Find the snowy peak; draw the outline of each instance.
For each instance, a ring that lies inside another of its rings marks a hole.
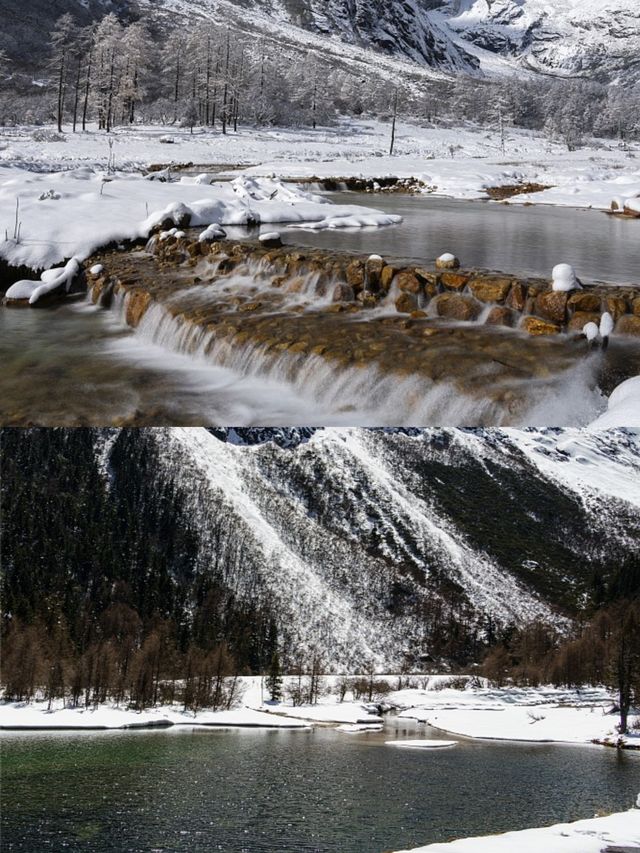
[[[640,63],[640,5],[634,0],[554,0],[553,4],[543,0],[450,0],[446,14],[450,28],[464,39],[488,52],[512,57],[522,65],[538,71],[566,76],[595,76],[607,78],[632,71]]]

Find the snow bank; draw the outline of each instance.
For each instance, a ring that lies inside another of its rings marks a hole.
[[[457,745],[457,741],[417,739],[411,740],[396,740],[386,741],[384,745],[400,748],[422,750],[432,750],[453,747]]]
[[[295,707],[286,705],[276,705],[274,711],[288,718],[311,721],[318,723],[334,723],[354,725],[382,725],[382,719],[379,715],[370,713],[362,704],[345,702],[341,703],[328,702],[315,705],[303,705]]]
[[[23,265],[35,268],[49,268],[71,256],[82,262],[100,247],[113,242],[147,238],[152,229],[169,219],[178,229],[187,226],[208,228],[201,239],[215,238],[221,225],[244,226],[265,223],[284,223],[317,228],[380,226],[399,222],[402,218],[364,207],[334,205],[327,199],[273,179],[241,177],[230,182],[204,185],[195,178],[185,178],[176,183],[145,180],[144,176],[120,173],[109,177],[85,167],[59,173],[35,174],[16,167],[0,167],[0,221],[13,222],[18,198],[21,227],[19,241],[8,239],[0,242],[0,256],[15,266]],[[55,216],[51,216],[51,206],[38,201],[44,188],[49,186],[55,184],[57,195]]]
[[[147,709],[140,712],[112,705],[103,705],[96,708],[63,708],[61,702],[55,703],[51,711],[47,710],[47,702],[28,703],[0,703],[0,729],[14,728],[38,730],[53,729],[74,729],[81,730],[104,729],[118,729],[171,726],[205,726],[304,729],[309,727],[304,722],[262,712],[245,707],[220,712],[202,711],[195,715],[176,706]]]
[[[63,287],[68,292],[74,280],[81,270],[80,264],[76,258],[72,258],[63,268],[46,270],[41,275],[41,281],[22,280],[13,284],[7,291],[5,296],[9,299],[28,299],[30,305],[34,305],[43,297]]]
[[[601,853],[605,846],[614,845],[618,848],[640,849],[640,809],[633,809],[627,812],[613,814],[605,817],[555,825],[550,827],[533,829],[483,837],[463,839],[449,843],[438,843],[414,849],[411,853],[517,853],[586,853]],[[399,853],[410,853],[408,850]]]
[[[430,711],[416,712],[417,716],[432,726],[448,733],[481,739],[537,742],[553,742],[583,744],[602,739],[615,737],[615,726],[618,720],[616,715],[608,714],[602,707],[586,708],[555,708],[535,706],[528,707],[524,706],[485,710],[447,710],[435,713]]]
[[[588,429],[592,431],[599,430],[607,430],[617,428],[640,428],[640,376],[630,378],[617,387],[612,393],[609,398],[607,411],[589,425]]]

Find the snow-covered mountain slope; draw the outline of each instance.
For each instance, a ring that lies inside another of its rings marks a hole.
[[[508,56],[537,71],[567,76],[612,77],[640,69],[640,4],[635,0],[550,0],[449,0],[443,12],[449,27],[460,35],[465,42],[470,42],[488,52]]]
[[[316,649],[336,665],[354,667],[374,658],[381,665],[397,665],[404,654],[442,656],[453,631],[459,628],[466,638],[480,636],[488,624],[522,623],[536,618],[562,625],[588,593],[595,573],[606,580],[637,557],[640,527],[640,435],[626,430],[592,435],[576,431],[507,431],[322,429],[286,436],[278,429],[271,441],[270,430],[213,432],[205,429],[155,429],[135,431],[96,431],[95,452],[111,484],[125,476],[131,478],[138,456],[155,460],[146,475],[180,497],[199,537],[199,571],[217,571],[235,599],[264,603],[277,615],[284,650]]]
[[[151,10],[160,8],[175,15],[212,17],[234,21],[239,27],[271,32],[292,43],[305,39],[303,31],[329,37],[325,44],[330,53],[337,39],[355,47],[373,48],[377,52],[443,71],[492,74],[527,69],[548,74],[616,79],[636,74],[640,67],[640,7],[635,0],[511,0],[339,0],[163,0],[141,0]],[[307,47],[313,50],[317,47],[307,41]]]
[[[316,54],[337,67],[346,67],[366,75],[373,70],[383,77],[410,76],[420,68],[438,72],[502,74],[528,70],[548,74],[605,79],[636,79],[640,73],[640,6],[636,0],[516,0],[134,0],[56,0],[55,4],[35,0],[26,5],[14,0],[2,0],[0,44],[19,65],[34,63],[34,53],[46,45],[46,34],[57,16],[69,11],[84,23],[100,14],[114,10],[126,17],[139,15],[150,24],[161,22],[173,27],[208,19],[249,35],[266,37],[281,45],[294,47],[311,55]]]

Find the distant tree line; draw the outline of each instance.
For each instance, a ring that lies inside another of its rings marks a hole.
[[[150,30],[142,19],[123,22],[113,13],[90,27],[81,27],[68,13],[58,20],[50,40],[50,54],[35,86],[32,74],[21,73],[0,53],[0,124],[56,123],[59,132],[84,130],[91,121],[106,131],[138,122],[212,128],[224,134],[236,131],[240,123],[257,127],[274,125],[315,127],[333,122],[341,115],[391,118],[398,115],[428,122],[471,121],[498,130],[503,140],[509,126],[539,130],[571,149],[580,146],[586,136],[617,138],[621,141],[640,138],[640,84],[634,88],[576,79],[563,80],[541,76],[524,79],[484,80],[462,75],[429,79],[411,72],[391,82],[373,69],[366,79],[346,65],[328,64],[321,57],[266,36],[254,37],[227,26],[201,21],[189,29]]]

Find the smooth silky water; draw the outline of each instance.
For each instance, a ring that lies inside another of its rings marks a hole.
[[[429,731],[407,721],[378,734],[344,735],[325,729],[298,732],[216,731],[11,734],[2,737],[2,845],[4,851],[112,851],[120,853],[179,851],[194,853],[380,853],[463,836],[484,834],[591,817],[599,810],[621,810],[631,807],[640,788],[640,756],[604,748],[461,742],[455,748],[432,751],[397,750],[384,746],[384,739],[422,736]]]
[[[169,322],[151,329],[156,314],[149,312],[137,332],[126,327],[118,310],[102,310],[81,299],[52,309],[0,309],[0,423],[7,425],[109,425],[296,425],[314,422],[330,425],[390,425],[428,423],[433,426],[552,424],[559,426],[586,424],[602,410],[605,401],[596,389],[596,378],[602,371],[597,357],[580,359],[569,373],[515,389],[526,401],[515,413],[497,409],[490,400],[468,396],[443,381],[427,386],[416,380],[381,376],[374,370],[339,370],[321,358],[302,357],[296,381],[291,382],[291,369],[268,366],[260,352],[227,354],[216,363],[216,348],[204,354],[185,350]],[[322,232],[288,229],[284,240],[348,250],[427,259],[446,249],[457,252],[465,263],[523,272],[543,273],[559,260],[571,260],[585,279],[631,280],[637,268],[637,254],[628,233],[637,223],[610,218],[599,212],[554,208],[521,207],[411,196],[340,193],[334,199],[398,210],[405,218],[403,225],[379,229]],[[631,374],[640,357],[640,348],[628,342],[616,358],[627,360]],[[229,229],[231,236],[247,235],[240,229]]]

